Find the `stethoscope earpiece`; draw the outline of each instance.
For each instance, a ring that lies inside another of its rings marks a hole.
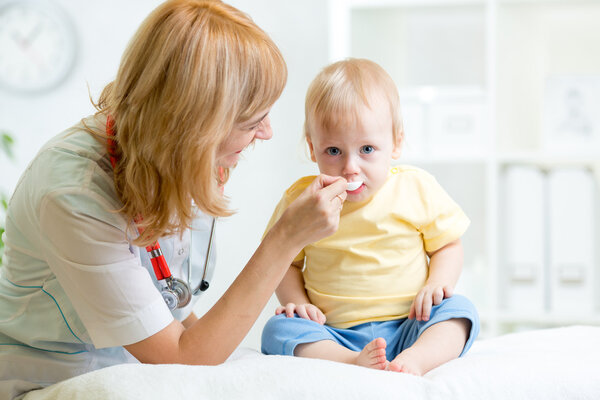
[[[209,287],[209,282],[205,280],[202,280],[199,289],[201,291],[206,291]]]

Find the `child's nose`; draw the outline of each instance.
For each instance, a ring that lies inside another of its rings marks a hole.
[[[351,155],[345,158],[344,162],[343,171],[342,170],[343,175],[348,175],[355,174],[359,172],[359,168],[357,160]]]

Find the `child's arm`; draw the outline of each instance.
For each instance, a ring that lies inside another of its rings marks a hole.
[[[424,286],[417,294],[411,306],[408,319],[415,318],[420,321],[428,321],[429,319],[432,306],[440,304],[443,299],[452,296],[454,288],[462,271],[463,261],[463,250],[460,238],[433,252],[428,254],[430,258],[428,278]]]
[[[286,313],[287,317],[293,317],[295,311],[301,318],[312,320],[324,325],[326,318],[320,309],[311,303],[304,288],[304,282],[302,272],[303,262],[296,263],[292,263],[276,290],[276,294],[278,299],[282,305],[276,309],[276,314]]]

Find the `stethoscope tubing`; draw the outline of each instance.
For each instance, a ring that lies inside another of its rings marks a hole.
[[[216,217],[212,217],[211,229],[207,248],[207,252],[204,263],[203,272],[201,280],[196,288],[192,290],[192,294],[197,295],[201,291],[205,291],[208,287],[208,282],[206,279],[208,268],[209,261],[211,257],[213,246],[213,242],[215,230],[216,222]],[[187,282],[191,290],[191,258],[188,262],[188,273]],[[191,251],[189,256],[191,257]]]

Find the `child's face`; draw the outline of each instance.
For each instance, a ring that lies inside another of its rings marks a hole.
[[[344,177],[348,182],[363,181],[362,185],[356,190],[347,192],[347,200],[356,202],[365,200],[372,196],[386,181],[390,168],[391,160],[400,157],[400,142],[393,139],[392,120],[387,101],[374,98],[371,102],[372,110],[362,104],[358,110],[359,120],[355,126],[342,127],[326,131],[323,127],[317,126],[312,129],[310,136],[307,140],[313,161],[317,162],[320,172],[327,175]]]

